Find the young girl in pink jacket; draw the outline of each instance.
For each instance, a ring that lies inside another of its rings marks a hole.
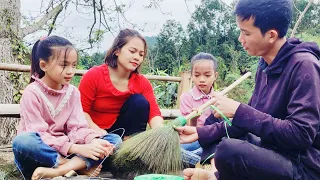
[[[187,92],[183,93],[180,98],[180,111],[183,116],[190,114],[194,110],[198,108],[209,100],[210,100],[214,93],[213,85],[216,80],[218,76],[217,67],[217,60],[213,55],[208,53],[200,52],[194,56],[191,60],[191,70],[192,80],[195,86]],[[202,155],[202,149],[198,141],[196,141],[191,143],[181,144],[181,146],[184,150],[188,151],[188,163],[192,166],[199,162]],[[187,122],[187,125],[192,126],[203,127],[201,126],[212,124],[219,121],[219,119],[215,118],[212,113],[210,109],[206,109],[205,111],[201,112],[201,115],[195,117]]]
[[[69,83],[75,73],[78,55],[74,47],[67,39],[57,36],[51,36],[36,42],[32,49],[31,66],[31,82],[26,88],[20,101],[21,113],[21,118],[18,130],[18,134],[13,141],[13,150],[16,164],[26,179],[33,179],[50,178],[63,175],[72,170],[97,177],[102,167],[98,166],[104,158],[110,155],[121,141],[120,135],[112,134],[108,134],[104,136],[89,128],[83,112],[80,100],[80,94],[77,88]]]

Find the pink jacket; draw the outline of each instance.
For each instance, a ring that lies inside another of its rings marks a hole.
[[[57,150],[62,155],[66,156],[72,144],[89,144],[93,138],[101,136],[91,129],[90,129],[84,115],[80,100],[80,94],[77,88],[72,85],[66,85],[60,90],[55,90],[50,88],[39,79],[35,77],[35,82],[28,85],[24,91],[20,104],[21,110],[21,119],[19,124],[18,133],[25,132],[36,132],[40,134],[42,140],[51,147]]]
[[[192,112],[192,108],[197,108],[208,101],[212,96],[214,92],[213,90],[207,95],[201,91],[195,86],[187,92],[183,93],[180,98],[180,111],[183,116],[185,116]],[[197,126],[200,127],[204,125],[206,119],[210,116],[211,112],[211,110],[210,109],[206,109],[198,119],[197,122]]]

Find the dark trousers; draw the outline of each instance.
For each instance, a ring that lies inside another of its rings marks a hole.
[[[133,94],[127,99],[123,105],[120,110],[120,114],[117,119],[115,123],[113,124],[111,128],[107,129],[108,132],[112,132],[121,136],[123,132],[124,131],[121,130],[113,131],[119,128],[124,128],[125,130],[124,136],[129,136],[146,130],[147,123],[149,119],[150,106],[149,103],[143,95],[139,94]]]
[[[203,151],[206,157],[215,152],[214,157],[215,165],[218,171],[217,175],[219,180],[309,180],[313,179],[310,176],[302,166],[296,162],[273,150],[266,148],[261,142],[260,138],[252,134],[248,133],[237,138],[223,138],[221,142],[214,143],[209,147],[203,148]],[[208,125],[218,120],[212,119],[208,121]]]

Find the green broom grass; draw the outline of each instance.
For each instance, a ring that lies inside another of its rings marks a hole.
[[[124,176],[134,173],[135,175],[152,173],[161,174],[168,174],[177,175],[181,173],[183,166],[179,139],[179,135],[175,129],[176,127],[185,125],[187,121],[197,115],[197,112],[200,112],[211,104],[214,100],[213,98],[198,108],[198,111],[194,111],[185,117],[180,116],[162,127],[155,128],[145,131],[134,136],[123,142],[122,144],[115,154],[112,162],[116,172]],[[224,95],[252,74],[248,72],[221,92]]]

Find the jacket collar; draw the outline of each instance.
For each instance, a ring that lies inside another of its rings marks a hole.
[[[195,86],[193,88],[189,90],[190,93],[193,99],[196,100],[205,99],[205,98],[210,99],[212,98],[214,91],[212,86],[211,89],[211,90],[209,94],[208,95],[204,93],[204,92],[200,90]]]

